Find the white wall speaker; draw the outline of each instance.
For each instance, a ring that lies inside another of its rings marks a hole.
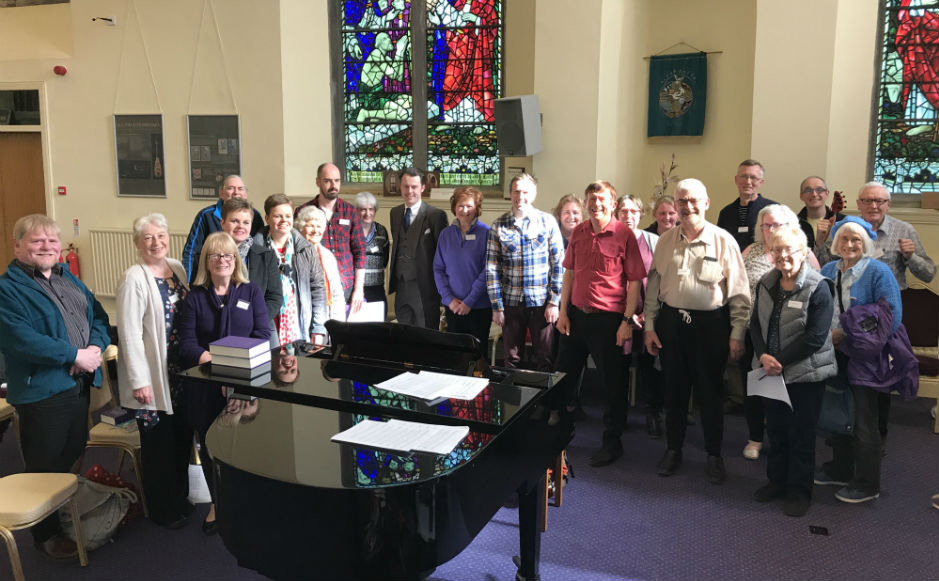
[[[541,117],[537,95],[521,95],[496,100],[494,109],[497,135],[500,154],[507,156],[528,156],[541,152],[543,147],[542,142]]]

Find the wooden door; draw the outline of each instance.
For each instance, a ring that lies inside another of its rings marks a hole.
[[[46,207],[41,140],[41,134],[37,132],[5,132],[0,134],[0,273],[5,272],[7,266],[13,258],[13,226],[18,218],[28,214],[37,213],[46,214]]]

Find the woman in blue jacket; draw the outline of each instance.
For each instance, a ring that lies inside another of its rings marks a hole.
[[[836,348],[845,340],[845,331],[841,329],[840,315],[853,307],[875,303],[881,298],[887,300],[893,315],[892,334],[902,322],[900,290],[893,274],[886,264],[872,257],[876,235],[869,223],[858,217],[849,216],[835,224],[831,232],[833,254],[841,256],[840,260],[830,262],[822,268],[822,275],[835,280],[835,305],[832,321],[832,339]],[[815,473],[815,484],[842,486],[835,496],[839,500],[849,503],[863,503],[879,498],[881,458],[881,437],[878,425],[879,407],[878,392],[866,386],[851,385],[855,403],[855,427],[853,435],[832,435],[833,459],[820,467]],[[847,382],[847,357],[838,351],[838,377]]]
[[[208,347],[211,342],[226,336],[236,336],[269,339],[271,334],[269,318],[263,291],[255,284],[247,281],[237,246],[231,236],[224,232],[216,232],[207,237],[202,249],[198,270],[182,311],[180,326],[180,353],[184,368],[210,362],[212,357]],[[203,526],[205,534],[215,534],[217,530],[214,508],[215,489],[213,478],[213,463],[206,445],[206,434],[212,423],[225,406],[226,398],[220,390],[191,385],[187,390],[189,415],[192,426],[199,438],[201,463],[213,501]]]

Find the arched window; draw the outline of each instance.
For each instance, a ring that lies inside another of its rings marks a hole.
[[[935,0],[882,0],[879,78],[875,116],[873,179],[883,182],[893,194],[918,194],[939,191],[939,49],[939,2]]]
[[[501,172],[494,123],[494,100],[502,96],[503,0],[337,0],[331,4],[333,63],[333,79],[341,90],[334,93],[334,121],[341,134],[334,137],[334,154],[347,182],[381,183],[384,170],[399,170],[410,165],[440,173],[441,184],[498,185]]]

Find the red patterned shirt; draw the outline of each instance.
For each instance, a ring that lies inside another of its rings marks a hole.
[[[355,207],[351,204],[338,198],[321,243],[333,253],[336,257],[344,289],[351,289],[354,284],[354,270],[364,269],[366,265],[366,244],[360,221]],[[295,217],[303,208],[313,205],[319,207],[318,196],[312,200],[298,207],[295,212]]]

